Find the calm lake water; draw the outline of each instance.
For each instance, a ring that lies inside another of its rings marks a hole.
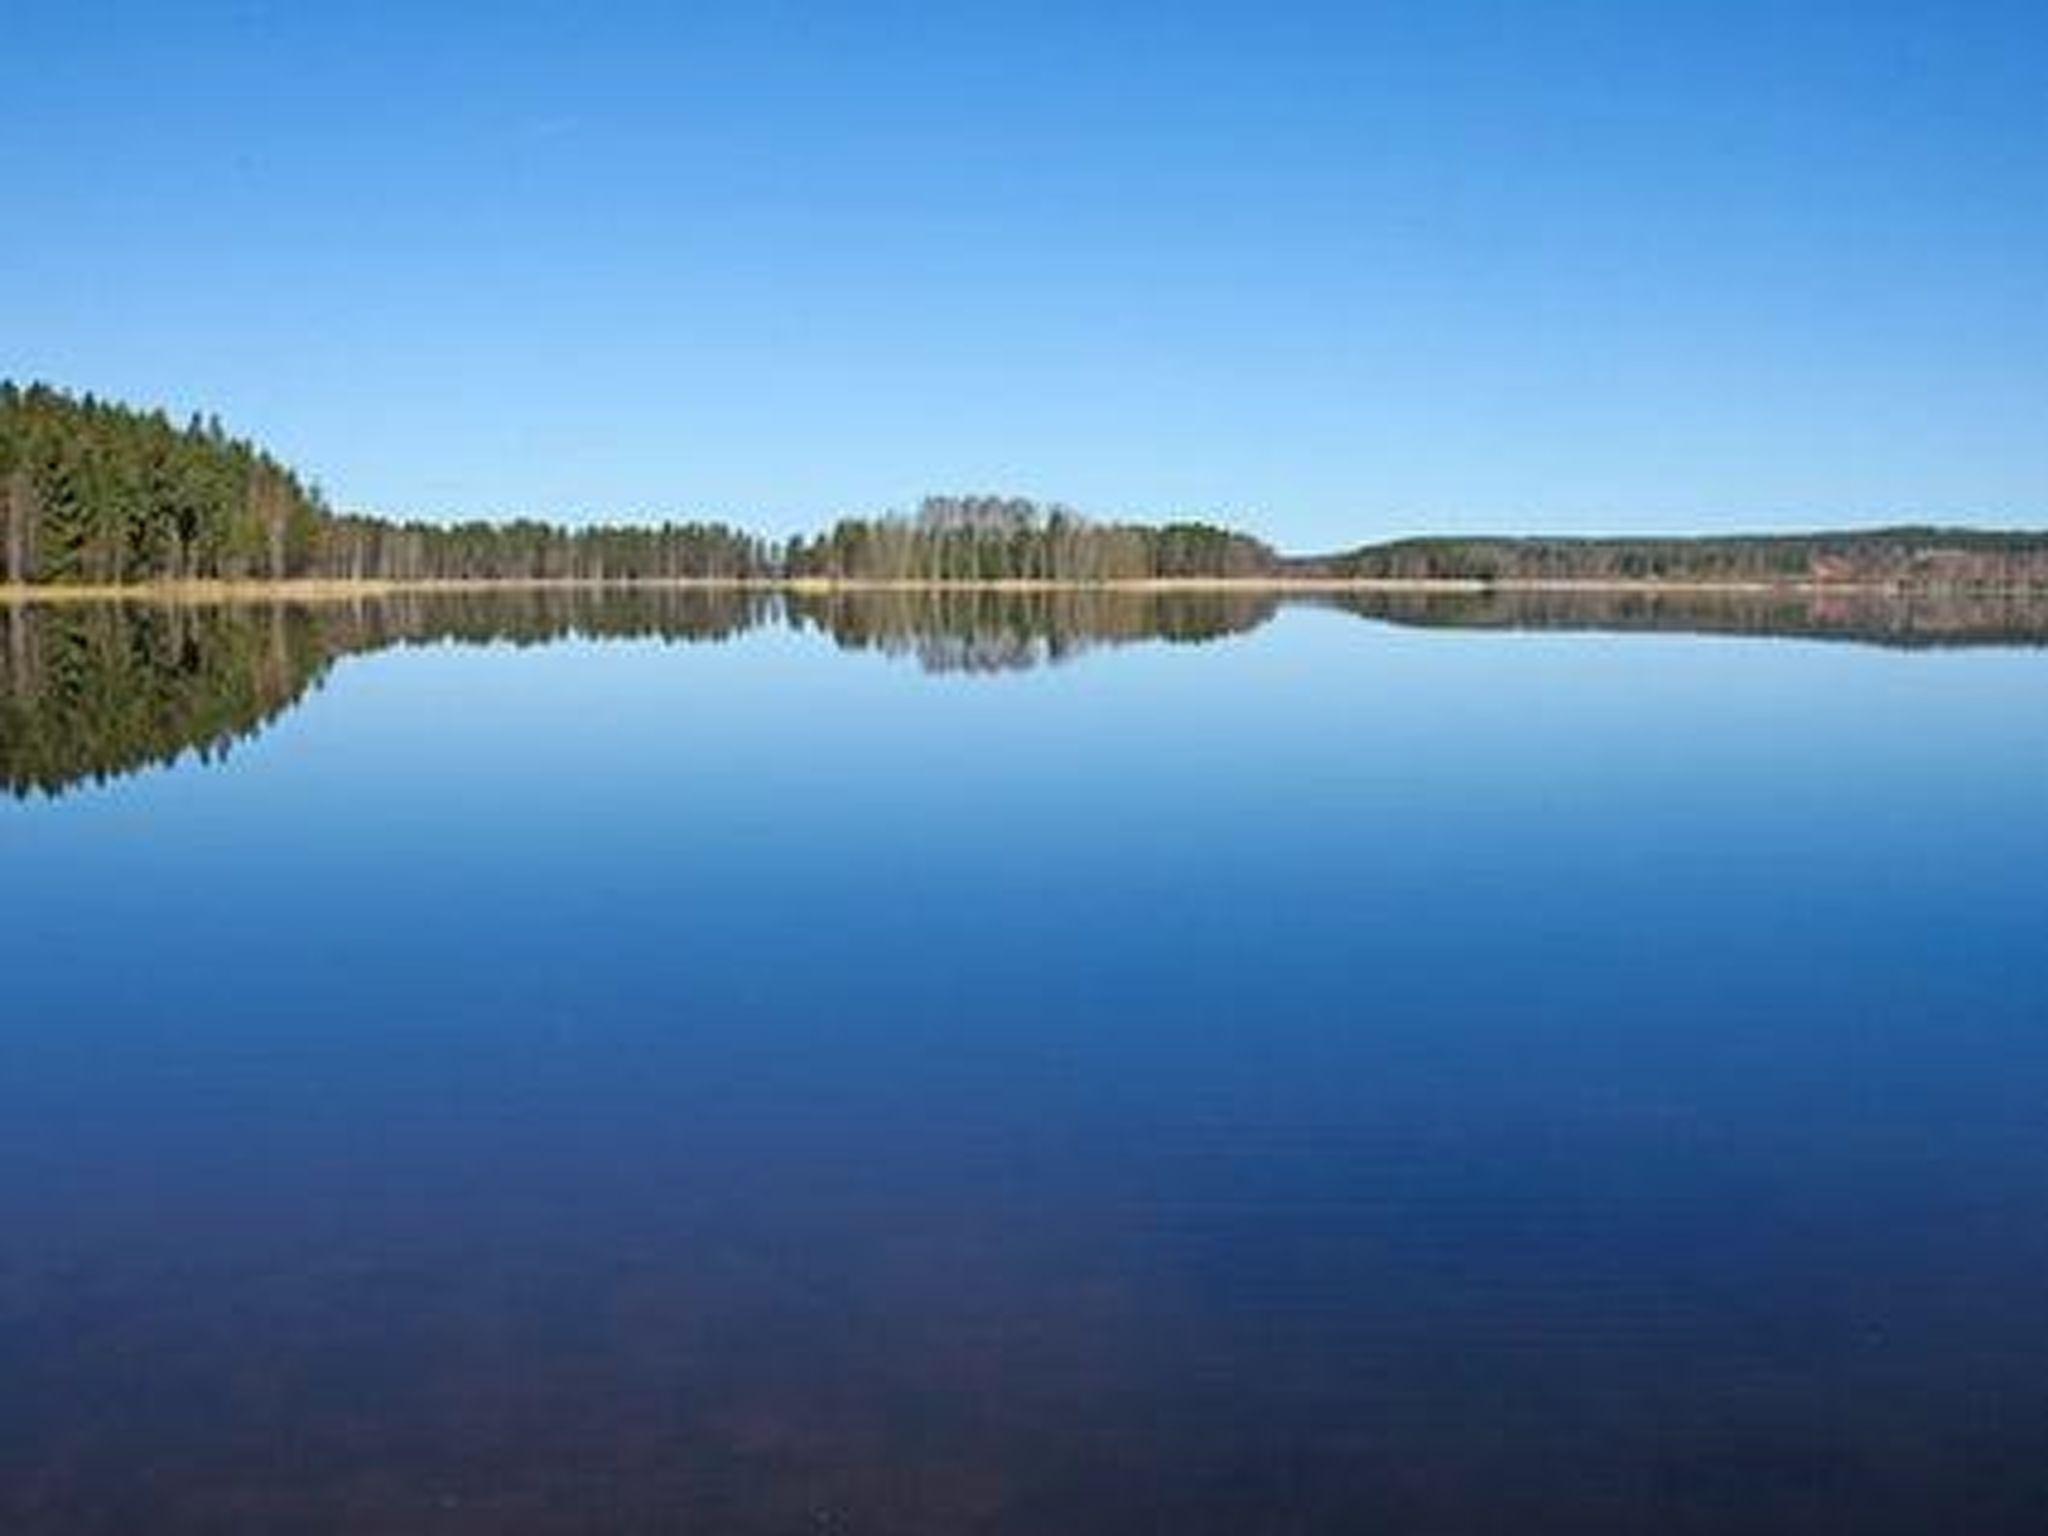
[[[275,609],[0,609],[0,1530],[34,1533],[470,1533],[2041,1532],[2048,1504],[2048,625],[1998,607],[1467,599],[1277,605],[1259,597],[801,600],[696,593]]]

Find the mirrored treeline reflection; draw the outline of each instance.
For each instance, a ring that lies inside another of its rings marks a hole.
[[[1015,671],[1064,662],[1099,648],[1141,642],[1204,643],[1248,632],[1269,620],[1279,608],[1280,594],[1272,589],[1224,588],[1172,591],[1101,587],[1029,588],[907,587],[878,589],[799,589],[788,595],[787,614],[792,627],[819,629],[843,648],[915,658],[925,671],[979,673]]]
[[[64,603],[0,606],[0,781],[12,795],[49,794],[176,760],[189,751],[207,760],[222,756],[314,689],[340,658],[416,644],[540,644],[572,639],[725,640],[777,618],[780,602],[771,594],[742,588],[650,588],[544,588],[466,593],[404,592],[322,603]]]
[[[0,781],[13,796],[49,793],[174,761],[190,751],[209,761],[257,731],[303,695],[336,657],[318,610],[300,607],[79,604],[54,607],[0,607]]]
[[[2048,646],[2048,593],[2000,591],[1431,590],[1357,589],[1309,593],[1243,586],[1199,589],[930,587],[872,589],[625,586],[399,591],[336,601],[255,603],[68,602],[0,607],[0,782],[11,795],[52,794],[196,754],[205,761],[224,755],[315,688],[340,658],[427,643],[539,645],[569,639],[656,639],[681,643],[722,642],[768,625],[821,634],[843,649],[911,660],[929,674],[1001,674],[1063,663],[1103,648],[1143,643],[1202,644],[1252,632],[1289,604],[1317,605],[1380,623],[1432,629],[1689,633],[1847,641],[1889,647]]]
[[[1366,618],[1423,628],[1719,635],[1843,641],[1895,648],[2048,646],[2048,591],[1947,589],[1885,591],[1865,588],[1732,589],[1640,588],[1485,588],[1466,591],[1373,589],[1349,590],[1320,599],[1331,606]]]

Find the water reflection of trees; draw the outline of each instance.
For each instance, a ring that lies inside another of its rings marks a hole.
[[[774,596],[740,589],[632,589],[614,592],[562,588],[470,593],[406,593],[319,604],[68,603],[0,606],[0,787],[12,795],[49,794],[176,760],[188,753],[214,761],[294,704],[342,657],[416,643],[539,644],[562,640],[654,637],[684,641],[720,641],[775,617]]]
[[[781,599],[770,590],[732,586],[683,587],[618,585],[488,588],[463,591],[413,589],[321,605],[314,612],[337,654],[369,652],[392,646],[441,643],[535,645],[567,640],[661,639],[682,642],[721,642],[778,619]]]
[[[294,704],[343,657],[421,643],[534,645],[570,639],[657,639],[678,643],[720,642],[767,624],[824,634],[843,648],[911,659],[931,673],[982,675],[1056,664],[1109,645],[1212,641],[1257,628],[1283,601],[1277,592],[1243,588],[1196,590],[1041,588],[762,589],[648,587],[405,592],[314,604],[65,603],[0,606],[0,790],[13,795],[52,794],[193,754],[214,761]],[[1662,632],[1827,638],[1900,647],[1981,645],[2048,646],[2048,593],[2007,592],[1492,590],[1467,591],[1353,590],[1305,599],[1371,620],[1445,629]]]
[[[988,673],[1022,670],[1064,662],[1099,647],[1149,641],[1196,644],[1242,633],[1262,625],[1278,607],[1274,592],[1242,589],[1172,590],[1121,588],[905,587],[881,589],[814,588],[792,593],[787,606],[791,626],[827,633],[841,648],[914,658],[928,672]]]
[[[83,602],[0,606],[0,786],[15,797],[54,793],[193,755],[215,761],[297,702],[343,657],[426,643],[535,645],[567,640],[656,639],[679,643],[717,643],[769,623],[822,630],[843,646],[913,656],[932,671],[985,672],[1056,663],[1100,644],[1211,639],[1252,627],[1272,613],[1273,599],[1240,595],[1085,592],[816,593],[795,596],[751,587],[646,587],[397,592],[322,603],[196,604]]]
[[[1321,602],[1360,617],[1423,628],[1722,635],[1837,640],[1899,648],[2048,645],[2048,590],[1886,590],[1866,588],[1691,589],[1641,588],[1490,588],[1465,591],[1364,589],[1326,595]]]
[[[99,781],[192,753],[208,761],[225,755],[234,742],[253,733],[318,681],[332,657],[311,611],[275,605],[257,607],[79,604],[48,607],[0,606],[6,642],[0,649],[0,783],[15,796],[58,792],[84,781]]]

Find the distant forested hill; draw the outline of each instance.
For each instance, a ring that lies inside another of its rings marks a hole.
[[[775,543],[720,522],[564,526],[531,520],[453,525],[333,513],[313,484],[209,417],[176,424],[166,416],[35,385],[0,384],[0,584],[122,585],[176,580],[603,581],[778,579],[894,583],[1174,581],[1192,579],[1456,580],[1501,583],[1613,581],[1729,583],[1830,582],[1948,588],[2048,588],[2048,534],[1916,527],[1825,534],[1690,538],[1414,538],[1324,556],[1285,558],[1254,536],[1206,521],[1097,522],[1058,506],[990,496],[928,498],[914,515],[843,519],[818,536]]]
[[[1292,574],[1347,579],[1515,582],[1608,581],[1743,583],[1827,582],[2010,587],[2048,585],[2048,534],[1925,527],[1899,527],[1835,533],[1674,538],[1416,538],[1370,545],[1344,554],[1288,561]]]

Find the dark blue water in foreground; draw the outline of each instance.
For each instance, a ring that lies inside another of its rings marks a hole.
[[[0,1527],[9,1533],[2038,1532],[2048,1526],[2048,664],[2040,650],[1900,651],[1782,639],[1420,631],[1292,609],[1256,631],[1207,646],[1128,645],[1036,670],[945,675],[770,625],[722,645],[648,641],[394,650],[354,658],[234,753],[0,806]]]

